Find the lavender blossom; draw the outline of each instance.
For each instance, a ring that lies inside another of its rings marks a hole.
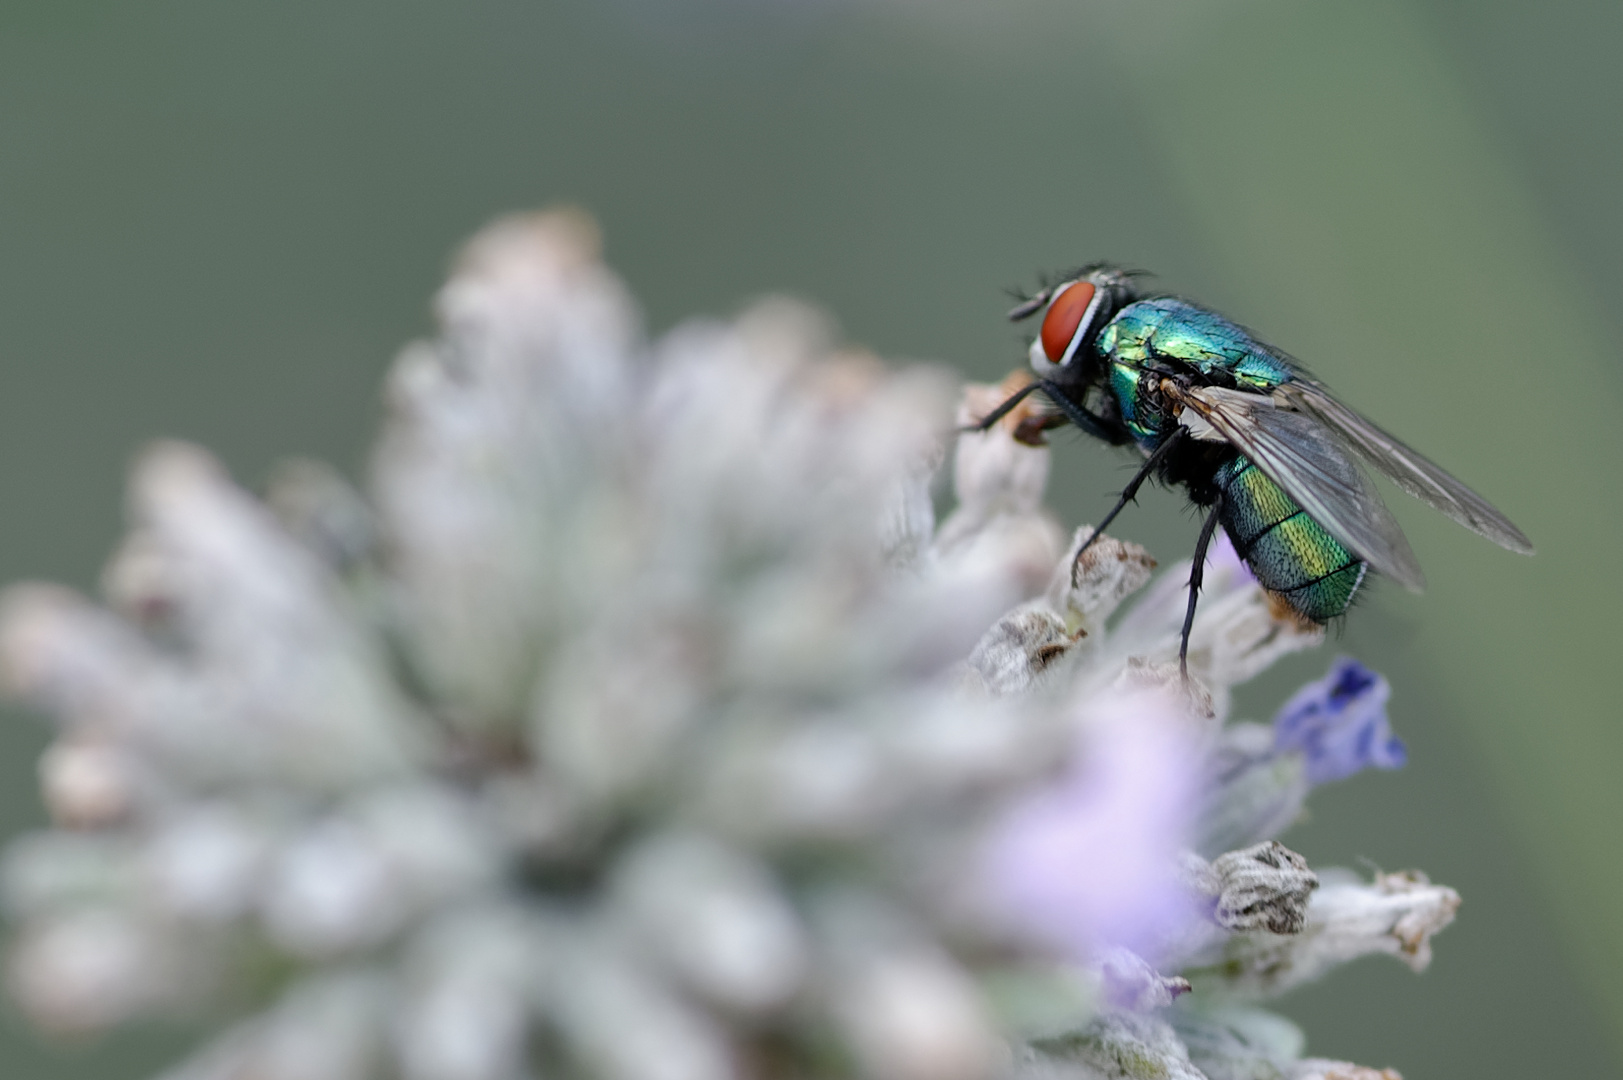
[[[0,862],[0,899],[15,926],[8,986],[34,1023],[74,1033],[170,1014],[208,1019],[214,1033],[168,1080],[514,1080],[541,1075],[618,1080],[716,1080],[775,1075],[859,1075],[885,1080],[1366,1075],[1303,1056],[1301,1038],[1238,1039],[1232,1031],[1295,1030],[1247,1004],[1366,952],[1389,952],[1420,968],[1459,898],[1413,874],[1351,883],[1271,841],[1312,780],[1384,753],[1384,680],[1333,679],[1287,705],[1277,745],[1260,726],[1229,722],[1233,686],[1323,634],[1281,614],[1230,549],[1215,549],[1183,679],[1175,663],[1189,564],[1162,573],[1143,548],[1081,527],[1069,539],[1042,501],[1049,464],[1033,402],[953,447],[953,509],[937,527],[931,487],[954,428],[986,413],[1009,387],[967,387],[932,368],[893,369],[835,341],[818,313],[781,299],[647,341],[585,218],[558,212],[502,221],[473,240],[439,298],[440,335],[403,352],[387,382],[388,417],[365,492],[312,462],[282,469],[262,502],[240,489],[202,449],[159,443],[135,465],[130,533],[106,572],[104,604],[49,585],[15,585],[0,602],[0,681],[59,730],[39,770],[52,827],[14,840]]]
[[[1109,698],[1084,719],[1093,737],[1062,778],[1021,798],[995,827],[986,873],[1010,919],[1061,952],[1084,960],[1113,944],[1143,953],[1192,915],[1192,900],[1178,885],[1177,858],[1192,831],[1198,767],[1187,711],[1165,690],[1138,690]]]
[[[1301,688],[1279,711],[1271,727],[1247,722],[1227,725],[1208,761],[1208,799],[1195,847],[1211,856],[1277,835],[1297,819],[1313,786],[1350,776],[1367,767],[1394,769],[1403,766],[1407,756],[1402,742],[1392,735],[1385,707],[1391,691],[1386,679],[1348,657],[1337,658],[1326,676]]]
[[[1387,680],[1349,657],[1338,657],[1324,678],[1305,685],[1283,705],[1273,720],[1275,749],[1302,753],[1309,783],[1320,784],[1349,777],[1365,768],[1396,769],[1406,763],[1406,748],[1392,733],[1385,707],[1391,691]]]

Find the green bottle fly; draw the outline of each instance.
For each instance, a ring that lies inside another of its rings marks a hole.
[[[1207,512],[1196,549],[1179,658],[1184,661],[1207,549],[1219,523],[1260,584],[1304,620],[1322,624],[1346,612],[1372,568],[1417,591],[1424,579],[1403,533],[1355,460],[1362,460],[1453,519],[1514,552],[1533,553],[1528,539],[1492,505],[1435,464],[1342,404],[1287,356],[1221,315],[1172,296],[1141,296],[1131,275],[1104,264],[1078,271],[1013,309],[1011,319],[1044,313],[1029,355],[1036,378],[976,425],[984,431],[1031,392],[1041,391],[1055,407],[1040,427],[1070,423],[1114,445],[1134,445],[1145,457],[1144,464],[1094,533],[1099,536],[1150,476],[1183,489]]]

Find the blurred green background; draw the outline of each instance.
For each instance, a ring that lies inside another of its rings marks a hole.
[[[1622,725],[1618,724],[1620,391],[1615,296],[1623,285],[1623,6],[1596,0],[1539,3],[1387,0],[1331,5],[1258,0],[961,3],[951,0],[282,0],[275,3],[0,1],[0,579],[49,577],[89,588],[118,536],[125,463],[145,439],[173,434],[208,444],[251,486],[287,454],[320,456],[362,473],[384,369],[398,345],[429,328],[427,303],[456,244],[497,213],[569,199],[595,212],[655,331],[693,313],[727,313],[761,291],[796,292],[835,311],[851,338],[893,356],[939,359],[989,379],[1022,361],[1001,289],[1095,257],[1156,269],[1165,286],[1209,301],[1301,357],[1346,398],[1484,490],[1536,540],[1535,560],[1507,555],[1399,495],[1394,503],[1433,582],[1423,597],[1378,589],[1325,650],[1272,671],[1243,701],[1261,717],[1340,648],[1386,671],[1411,766],[1320,792],[1312,819],[1286,838],[1313,861],[1423,867],[1466,898],[1425,976],[1370,959],[1285,1002],[1318,1052],[1432,1077],[1615,1076],[1623,1047]],[[133,1033],[78,1046],[43,1043],[13,1015],[0,1028],[0,1076],[145,1076],[171,1055],[175,1033]],[[1132,463],[1063,435],[1053,500],[1072,523],[1098,516]],[[21,716],[0,727],[0,827],[13,832],[41,821],[32,766],[46,732]],[[1146,495],[1119,528],[1169,561],[1187,552],[1196,528],[1174,494]]]

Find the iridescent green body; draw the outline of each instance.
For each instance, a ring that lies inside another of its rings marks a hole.
[[[1215,384],[1266,393],[1292,378],[1292,368],[1237,325],[1219,315],[1174,298],[1158,298],[1128,304],[1099,333],[1094,348],[1108,367],[1108,380],[1129,429],[1142,447],[1154,448],[1177,420],[1160,414],[1149,397],[1141,393],[1141,380],[1170,364],[1190,366]]]
[[[1260,584],[1285,598],[1292,608],[1310,620],[1322,623],[1345,612],[1363,581],[1368,568],[1295,503],[1283,490],[1246,458],[1239,454],[1218,469],[1215,480],[1224,497],[1219,519],[1241,558],[1249,565]]]
[[[1135,441],[1147,452],[1156,449],[1180,424],[1155,388],[1163,376],[1195,370],[1206,384],[1265,394],[1295,377],[1290,364],[1224,317],[1170,297],[1127,304],[1099,333],[1093,344],[1122,420]],[[1196,503],[1209,504],[1222,495],[1219,519],[1236,550],[1265,588],[1282,596],[1295,611],[1320,624],[1346,612],[1368,568],[1249,460],[1227,444],[1201,443],[1201,454],[1179,461],[1171,481],[1187,484]]]
[[[1187,492],[1192,503],[1206,510],[1195,547],[1178,653],[1184,672],[1206,558],[1219,524],[1262,586],[1306,620],[1323,623],[1347,611],[1370,568],[1417,592],[1425,578],[1402,532],[1359,464],[1373,467],[1447,516],[1513,552],[1533,554],[1530,540],[1492,504],[1412,448],[1346,406],[1286,356],[1219,314],[1172,297],[1144,297],[1133,272],[1096,262],[1022,300],[1008,314],[1015,322],[1043,313],[1028,352],[1033,378],[981,418],[972,429],[986,432],[1036,391],[1053,409],[1017,419],[1013,438],[1040,446],[1044,430],[1068,424],[1112,446],[1137,445],[1145,459],[1092,534],[1101,537],[1150,477]],[[1077,548],[1078,559],[1093,541],[1090,537]]]

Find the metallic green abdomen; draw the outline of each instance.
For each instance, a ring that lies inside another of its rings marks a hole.
[[[1236,549],[1264,587],[1282,596],[1298,613],[1321,624],[1345,612],[1363,580],[1368,566],[1345,548],[1248,459],[1240,455],[1220,468],[1215,479],[1223,495],[1222,523]]]

